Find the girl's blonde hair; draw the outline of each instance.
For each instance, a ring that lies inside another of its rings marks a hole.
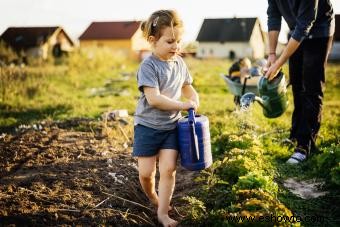
[[[153,36],[158,40],[161,36],[162,29],[166,27],[174,27],[183,28],[183,24],[176,11],[172,10],[159,10],[152,13],[152,14],[148,19],[148,20],[142,22],[141,27],[141,29],[145,38],[148,39],[149,36]]]

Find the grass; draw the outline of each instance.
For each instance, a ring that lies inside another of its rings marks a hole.
[[[264,118],[260,105],[253,105],[249,112],[241,112],[236,109],[233,100],[233,95],[229,93],[224,81],[219,75],[226,72],[231,63],[230,61],[213,59],[203,60],[188,58],[186,62],[194,79],[194,86],[200,95],[201,105],[198,113],[208,116],[209,120],[214,161],[213,167],[203,172],[198,180],[202,182],[202,187],[184,199],[190,206],[185,223],[192,224],[220,226],[236,224],[226,219],[233,215],[250,215],[258,218],[262,215],[279,215],[322,216],[325,223],[295,222],[293,225],[313,226],[320,225],[335,226],[339,224],[340,204],[333,201],[340,201],[339,187],[340,183],[340,150],[339,146],[340,124],[340,85],[339,81],[340,63],[332,63],[328,65],[326,88],[324,98],[323,119],[317,144],[320,151],[302,165],[293,167],[285,163],[293,148],[283,142],[289,135],[290,119],[293,110],[291,89],[287,89],[290,102],[288,109],[281,117],[274,119]],[[114,109],[127,109],[129,114],[133,114],[138,96],[135,74],[139,64],[121,56],[114,56],[107,50],[92,49],[73,54],[60,65],[47,65],[39,67],[13,68],[1,68],[0,131],[7,132],[22,124],[31,124],[48,119],[56,120],[83,117],[96,119],[104,112]],[[321,179],[325,182],[323,189],[330,192],[322,198],[304,200],[294,195],[283,187],[283,180],[292,177],[299,179]],[[280,223],[276,222],[269,225],[291,225],[291,223]],[[286,66],[283,71],[288,73]]]

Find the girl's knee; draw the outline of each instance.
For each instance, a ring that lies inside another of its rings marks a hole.
[[[155,172],[139,172],[139,178],[144,181],[150,181],[155,178]]]
[[[163,176],[171,177],[175,176],[176,172],[176,166],[168,166],[160,168],[160,175]]]

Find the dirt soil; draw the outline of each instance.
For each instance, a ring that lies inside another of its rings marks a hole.
[[[15,134],[0,134],[0,226],[47,226],[92,225],[131,226],[159,226],[154,208],[150,204],[141,190],[138,179],[137,162],[131,155],[132,135],[133,126],[131,120],[105,122],[86,119],[75,119],[62,122],[43,122],[37,125],[20,127]],[[198,173],[185,170],[178,164],[176,187],[170,216],[179,221],[184,219],[187,206],[180,198],[194,191],[197,185],[194,180]]]

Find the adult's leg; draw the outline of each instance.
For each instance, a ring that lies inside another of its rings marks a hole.
[[[300,46],[290,58],[289,61],[289,82],[292,86],[293,99],[294,107],[292,115],[291,124],[290,139],[292,140],[296,140],[297,135],[297,131],[299,127],[299,125],[303,116],[302,109],[301,95],[302,87],[302,74],[303,70],[302,66],[303,58],[302,52],[303,54],[303,42]]]
[[[304,40],[303,53],[303,63],[302,90],[300,94],[302,113],[303,117],[301,119],[297,132],[297,138],[298,146],[302,147],[310,152],[311,147],[315,147],[315,142],[321,123],[321,118],[323,94],[323,89],[325,81],[325,69],[327,62],[328,53],[331,42],[331,38],[318,38],[316,39]]]
[[[176,168],[176,164],[178,153],[176,150],[170,149],[161,149],[159,155],[159,167],[160,177],[158,194],[159,196],[159,205],[157,213],[158,218],[161,223],[165,226],[177,226],[178,222],[170,218],[168,214],[169,208],[170,203],[174,189],[175,183]]]
[[[150,157],[138,157],[138,163],[139,177],[140,183],[144,192],[151,202],[153,204],[158,207],[158,196],[155,190],[155,184],[156,166],[157,156],[152,156]]]

